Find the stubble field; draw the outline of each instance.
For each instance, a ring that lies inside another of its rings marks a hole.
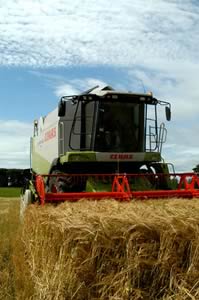
[[[77,203],[65,203],[56,207],[48,206],[43,207],[29,206],[23,223],[19,223],[19,198],[0,198],[0,299],[68,299],[83,300],[90,299],[94,300],[167,299],[199,299],[199,200],[170,200],[121,203],[110,200],[105,200],[98,202],[91,202],[84,200]]]

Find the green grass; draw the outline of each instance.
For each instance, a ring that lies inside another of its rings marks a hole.
[[[19,187],[15,188],[17,187],[14,188],[10,187],[1,187],[0,190],[0,197],[18,197],[20,196],[21,188]]]

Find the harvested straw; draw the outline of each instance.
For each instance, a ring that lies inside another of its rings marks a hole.
[[[199,204],[198,200],[187,201],[183,200],[120,203],[113,200],[107,200],[96,202],[83,200],[76,203],[65,203],[56,207],[49,206],[41,207],[33,206],[29,208],[26,215],[22,237],[24,248],[25,262],[28,266],[30,271],[30,279],[34,287],[33,299],[73,299],[77,300],[96,299],[106,300],[149,299],[199,299]]]

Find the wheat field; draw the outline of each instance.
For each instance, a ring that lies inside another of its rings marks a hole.
[[[14,269],[12,257],[13,253],[15,239],[19,229],[19,198],[0,198],[0,299],[15,299],[14,273]]]
[[[42,207],[36,205],[28,207],[23,223],[18,225],[11,242],[9,258],[10,269],[6,271],[9,276],[4,282],[4,294],[7,286],[7,297],[0,299],[52,299],[99,300],[162,299],[166,300],[173,299],[199,299],[199,200],[176,200],[134,201],[130,203],[123,203],[112,200],[91,201],[83,200],[76,203],[64,203],[56,207],[49,205]],[[0,287],[3,286],[2,280],[0,275]],[[4,265],[4,274],[6,269]]]

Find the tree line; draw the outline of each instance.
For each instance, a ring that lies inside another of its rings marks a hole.
[[[197,164],[193,169],[194,172],[199,173],[199,164]]]
[[[30,169],[12,169],[0,168],[0,187],[22,187],[24,184],[24,180],[25,182],[26,178],[30,178]]]

